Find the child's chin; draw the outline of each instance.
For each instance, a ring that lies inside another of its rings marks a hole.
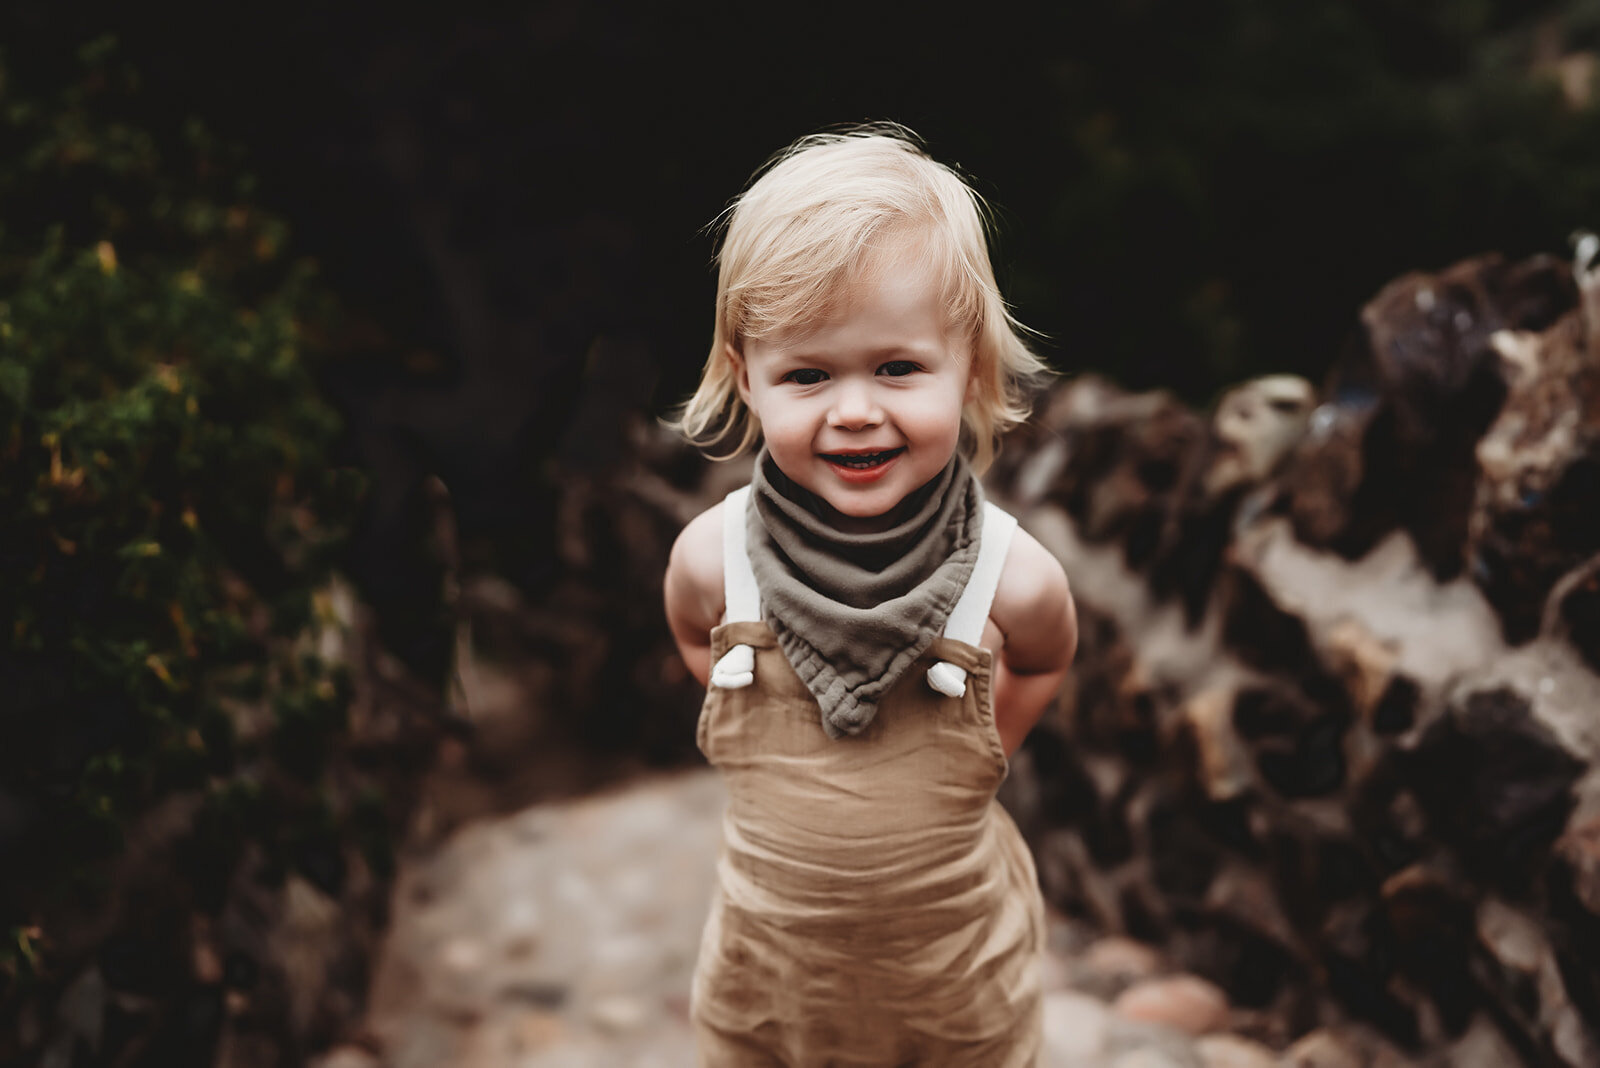
[[[831,489],[823,498],[837,511],[855,518],[871,518],[892,510],[898,502],[881,485],[866,485]]]
[[[834,496],[821,498],[832,509],[836,525],[858,526],[870,529],[873,525],[890,522],[900,502],[888,500],[884,496],[868,497],[859,496],[849,499]]]

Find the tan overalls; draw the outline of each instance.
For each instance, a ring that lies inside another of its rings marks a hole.
[[[730,794],[718,867],[719,885],[702,938],[691,1009],[704,1066],[967,1066],[989,1068],[1035,1065],[1039,1054],[1043,906],[1032,859],[1015,825],[993,798],[1008,769],[992,714],[990,652],[977,647],[1015,520],[990,504],[972,578],[944,633],[884,697],[871,724],[860,735],[832,740],[822,730],[819,707],[760,618],[755,583],[744,547],[745,490],[727,500],[724,542],[727,621],[712,632],[713,679],[698,724],[698,746],[724,777]],[[963,696],[947,696],[931,689],[927,671],[942,660],[945,675],[966,673]],[[742,653],[728,654],[738,644],[753,650],[753,667]]]

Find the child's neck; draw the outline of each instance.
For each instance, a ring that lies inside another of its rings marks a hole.
[[[941,471],[926,483],[903,498],[887,512],[872,516],[851,516],[839,511],[820,497],[791,480],[769,461],[768,466],[768,479],[779,493],[802,506],[830,529],[847,536],[878,534],[894,529],[926,507],[929,495],[935,492],[943,480],[945,472]]]
[[[892,529],[902,523],[920,509],[927,494],[939,480],[938,476],[925,486],[904,498],[891,510],[880,515],[859,517],[847,515],[834,508],[821,498],[802,490],[806,507],[829,527],[844,535],[876,534]]]

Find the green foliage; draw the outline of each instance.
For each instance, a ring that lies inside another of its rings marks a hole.
[[[51,932],[39,928],[40,907],[61,889],[91,887],[95,862],[116,851],[127,821],[173,790],[210,793],[196,839],[213,839],[223,861],[259,823],[276,765],[313,779],[342,720],[349,684],[311,651],[330,614],[321,592],[360,485],[353,473],[329,466],[340,421],[319,395],[308,365],[317,326],[329,312],[310,265],[284,261],[284,225],[252,207],[235,160],[193,123],[166,140],[117,117],[139,82],[101,42],[84,51],[86,77],[58,99],[39,102],[17,94],[0,73],[0,487],[0,799],[21,825],[0,842],[8,874],[0,898],[0,979],[31,976],[48,953]],[[19,876],[21,853],[43,860]]]

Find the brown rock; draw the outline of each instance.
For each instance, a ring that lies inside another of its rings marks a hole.
[[[1380,703],[1389,691],[1395,677],[1398,653],[1395,643],[1382,641],[1354,619],[1344,619],[1333,625],[1327,633],[1325,653],[1330,667],[1344,685],[1354,711],[1370,724]]]
[[[1377,915],[1371,901],[1359,899],[1339,903],[1324,917],[1318,941],[1319,958],[1330,991],[1350,1013],[1408,1044],[1415,1041],[1420,1031],[1417,1008],[1391,991],[1389,981],[1396,955],[1395,938],[1389,924]]]
[[[1110,724],[1117,747],[1133,759],[1154,759],[1165,740],[1163,728],[1163,712],[1172,706],[1172,695],[1151,680],[1148,668],[1138,658],[1127,661],[1125,672],[1113,684],[1110,707]]]
[[[1113,1003],[1113,1011],[1128,1019],[1164,1025],[1193,1035],[1199,1035],[1219,1029],[1226,1023],[1229,1007],[1226,997],[1214,984],[1193,975],[1176,975],[1143,980],[1126,989]]]
[[[1295,945],[1299,941],[1285,914],[1280,899],[1280,890],[1269,871],[1229,856],[1221,865],[1207,892],[1205,906],[1211,913],[1229,915],[1241,925],[1283,945]]]
[[[191,916],[190,930],[191,946],[191,967],[195,980],[203,984],[213,984],[222,982],[224,975],[224,964],[212,918],[201,914]]]
[[[1470,968],[1470,948],[1477,933],[1469,886],[1458,873],[1443,865],[1413,864],[1386,879],[1381,890],[1389,926],[1394,933],[1396,953],[1401,970],[1429,995],[1449,1033],[1458,1035],[1470,1019],[1479,996]]]
[[[1489,898],[1480,903],[1477,912],[1477,929],[1479,940],[1502,965],[1528,975],[1536,975],[1549,954],[1549,947],[1537,923],[1526,913],[1513,909],[1497,899]]]
[[[1600,1040],[1570,1004],[1555,1002],[1543,1005],[1551,1037],[1551,1043],[1560,1062],[1570,1068],[1589,1068],[1600,1063]]]
[[[1534,715],[1528,699],[1510,688],[1468,693],[1426,730],[1406,762],[1411,789],[1428,818],[1430,830],[1453,848],[1474,876],[1508,888],[1526,883],[1536,869],[1536,863],[1561,831],[1574,803],[1572,788],[1586,766]]]
[[[1346,780],[1348,773],[1345,740],[1350,721],[1344,697],[1330,677],[1322,674],[1301,620],[1272,606],[1258,586],[1252,597],[1262,606],[1228,624],[1236,629],[1234,641],[1256,646],[1255,656],[1264,667],[1269,663],[1267,649],[1300,666],[1290,669],[1298,677],[1295,684],[1273,679],[1241,689],[1233,703],[1232,720],[1237,734],[1248,742],[1262,781],[1284,798],[1320,797],[1335,792]],[[1262,634],[1257,627],[1272,628],[1271,634]],[[1316,691],[1314,699],[1306,688]]]
[[[1150,569],[1150,585],[1159,598],[1180,594],[1188,624],[1193,628],[1203,616],[1241,509],[1249,493],[1272,475],[1305,432],[1315,397],[1311,384],[1295,376],[1277,375],[1254,379],[1230,390],[1219,402],[1206,438],[1183,468]]]
[[[1320,647],[1332,676],[1338,680],[1354,721],[1345,737],[1343,750],[1350,778],[1358,781],[1370,775],[1382,762],[1388,748],[1386,738],[1412,729],[1423,693],[1416,680],[1398,669],[1400,641],[1381,640],[1357,619],[1345,617],[1322,629]]]
[[[1305,960],[1297,951],[1266,932],[1261,924],[1244,921],[1224,911],[1185,908],[1184,923],[1171,937],[1171,955],[1193,970],[1213,978],[1234,1005],[1249,1009],[1264,1009],[1298,999],[1309,979]]]
[[[1568,828],[1555,844],[1555,852],[1571,872],[1571,892],[1576,901],[1596,917],[1600,919],[1600,817]]]
[[[1231,711],[1231,722],[1239,737],[1252,742],[1267,738],[1291,738],[1317,717],[1318,709],[1297,686],[1273,680],[1241,688],[1236,694]]]
[[[1479,448],[1479,463],[1483,471],[1474,523],[1474,576],[1500,614],[1508,642],[1519,643],[1536,635],[1546,599],[1558,578],[1600,551],[1600,516],[1591,504],[1600,493],[1600,411],[1589,417],[1588,426],[1578,422],[1580,402],[1600,409],[1600,386],[1596,384],[1594,401],[1568,400],[1557,417],[1542,412],[1545,433],[1560,439],[1535,446],[1518,441],[1505,443],[1492,434]],[[1523,433],[1536,416],[1512,412],[1504,418]]]
[[[1600,513],[1592,506],[1600,487],[1600,323],[1589,321],[1589,310],[1575,310],[1541,333],[1505,331],[1492,339],[1510,389],[1503,410],[1475,449],[1479,475],[1471,522],[1474,576],[1500,614],[1508,640],[1518,644],[1534,635],[1546,597],[1556,580],[1600,550]],[[1592,306],[1600,290],[1600,278],[1582,261],[1577,266],[1585,303]]]
[[[1073,986],[1103,999],[1113,999],[1134,984],[1157,976],[1167,970],[1166,962],[1158,951],[1147,944],[1123,936],[1111,935],[1096,941],[1079,956],[1073,979]]]
[[[1361,312],[1364,343],[1352,348],[1334,370],[1326,394],[1331,400],[1313,415],[1311,430],[1282,481],[1299,536],[1353,558],[1364,554],[1382,535],[1396,528],[1407,530],[1437,578],[1446,579],[1461,572],[1474,496],[1473,448],[1500,410],[1507,389],[1490,338],[1502,328],[1544,330],[1576,302],[1568,268],[1547,256],[1512,265],[1496,255],[1461,262],[1437,274],[1411,273],[1387,285]]]
[[[1335,549],[1352,558],[1362,554],[1383,534],[1382,523],[1365,523],[1351,510],[1366,473],[1361,444],[1375,413],[1376,399],[1363,395],[1321,405],[1311,415],[1306,436],[1294,448],[1287,463],[1288,472],[1282,480],[1286,510],[1298,539],[1314,547]]]
[[[1186,903],[1197,902],[1203,899],[1215,876],[1221,859],[1220,852],[1210,837],[1205,821],[1205,809],[1193,795],[1163,789],[1157,784],[1151,784],[1141,792],[1143,815],[1143,848],[1149,852],[1151,882],[1156,890],[1168,899]]]
[[[1120,899],[1122,880],[1094,861],[1081,835],[1064,829],[1048,829],[1032,843],[1042,889],[1052,905],[1089,918],[1101,927],[1114,928],[1123,923]]]
[[[1244,795],[1254,783],[1255,779],[1248,752],[1233,728],[1234,691],[1230,688],[1214,688],[1198,693],[1183,704],[1182,713],[1193,741],[1198,759],[1200,780],[1208,797],[1216,802]]]
[[[1461,1037],[1453,1042],[1444,1052],[1443,1064],[1468,1068],[1496,1068],[1524,1063],[1524,1059],[1509,1045],[1500,1031],[1484,1014],[1479,1014]]]
[[[1546,602],[1545,621],[1540,628],[1548,634],[1563,633],[1590,668],[1600,674],[1600,552],[1558,581]]]
[[[1040,409],[1036,428],[1019,441],[1025,451],[1028,442],[1056,438],[1065,442],[1045,479],[1037,473],[1020,479],[1030,498],[1036,493],[1062,505],[1077,522],[1082,536],[1091,541],[1120,540],[1130,566],[1142,567],[1154,552],[1184,473],[1208,433],[1201,418],[1168,393],[1129,394],[1094,376],[1083,376],[1057,389]],[[995,476],[1005,482],[1007,473],[1003,468]]]
[[[1555,846],[1556,861],[1550,866],[1551,912],[1560,935],[1552,947],[1560,975],[1559,984],[1547,980],[1539,1008],[1540,1020],[1551,1031],[1558,1048],[1579,1049],[1600,1034],[1600,974],[1593,965],[1600,956],[1600,817],[1575,820]]]
[[[1284,1054],[1280,1063],[1285,1068],[1366,1068],[1366,1063],[1353,1044],[1330,1031],[1320,1029],[1309,1033],[1293,1044]]]
[[[1294,375],[1273,375],[1254,379],[1227,392],[1218,404],[1212,423],[1215,451],[1201,477],[1206,496],[1213,499],[1233,489],[1258,484],[1272,474],[1305,433],[1315,401],[1315,392],[1309,381]]]
[[[1335,686],[1313,644],[1305,607],[1282,600],[1284,591],[1274,588],[1261,573],[1256,561],[1235,559],[1222,575],[1219,585],[1219,604],[1222,626],[1221,641],[1246,664],[1264,672],[1285,675],[1298,680],[1302,685]]]

